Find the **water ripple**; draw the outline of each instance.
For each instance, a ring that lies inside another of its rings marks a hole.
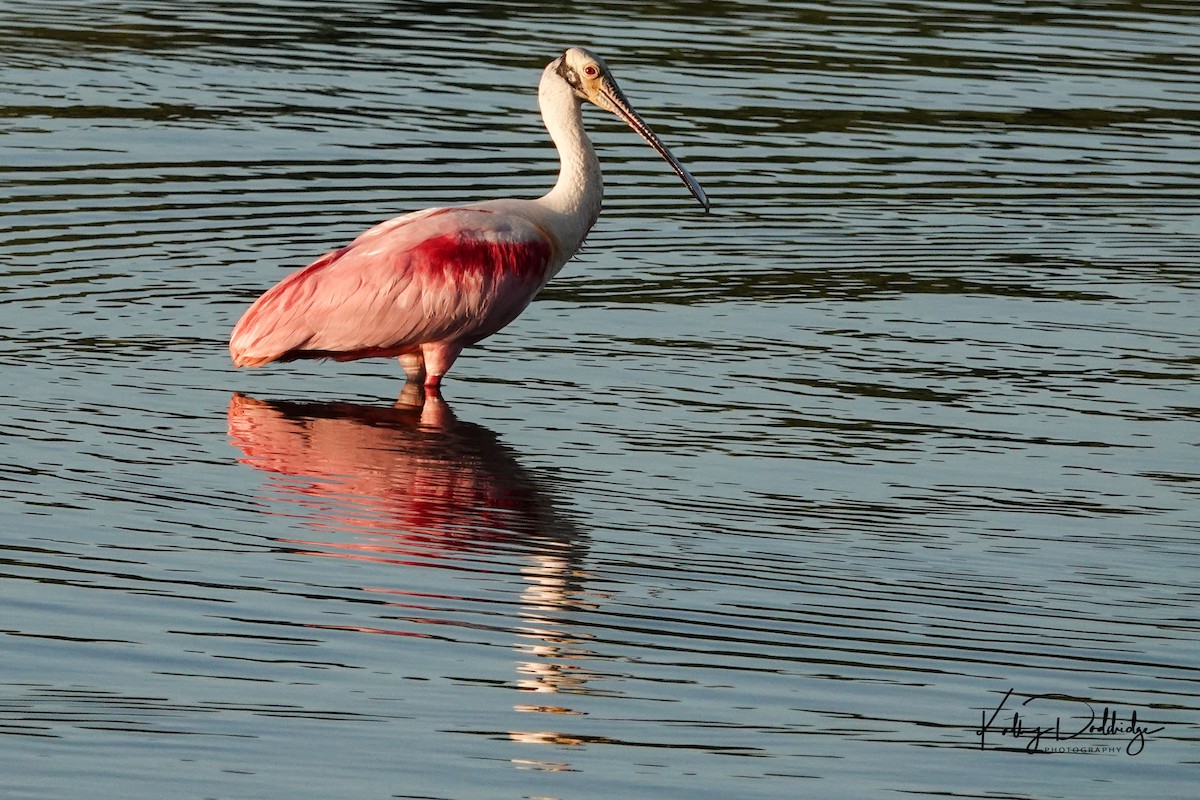
[[[1189,2],[1000,5],[970,2],[597,3],[568,9],[503,3],[73,3],[0,4],[0,144],[7,201],[0,215],[0,469],[6,682],[0,686],[0,795],[157,797],[164,772],[180,796],[660,796],[780,797],[808,783],[849,793],[974,796],[968,786],[1005,785],[1013,796],[1051,798],[1069,777],[1100,798],[1127,793],[1132,768],[1145,795],[1181,796],[1197,728],[1196,501],[1198,175],[1200,42]],[[713,213],[700,214],[657,156],[606,114],[586,112],[606,173],[605,213],[584,249],[517,323],[463,356],[440,404],[401,393],[397,366],[381,362],[232,371],[224,338],[246,304],[277,279],[388,216],[442,203],[545,192],[557,168],[536,108],[535,81],[565,33],[605,54],[629,96],[711,193]],[[977,730],[1012,688],[1031,725],[1105,708],[1154,728],[1141,754],[1010,761],[1028,742]]]

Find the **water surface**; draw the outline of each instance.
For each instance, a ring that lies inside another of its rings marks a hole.
[[[0,678],[0,791],[6,798],[591,797],[1186,797],[1194,793],[1200,691],[1197,427],[1200,264],[1200,19],[1190,3],[749,2],[716,4],[159,3],[0,3],[0,173],[6,200],[0,220],[0,466],[4,668]],[[556,169],[535,105],[541,67],[572,43],[602,52],[635,104],[707,188],[715,209],[705,216],[662,162],[616,120],[586,112],[606,173],[605,212],[583,251],[514,325],[462,356],[438,404],[401,395],[400,369],[387,361],[232,369],[225,338],[244,307],[277,279],[384,218],[434,204],[544,192]],[[1089,712],[1105,730],[1055,742]]]

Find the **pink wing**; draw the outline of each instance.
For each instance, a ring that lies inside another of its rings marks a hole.
[[[385,222],[360,235],[352,244],[321,257],[263,294],[245,313],[231,334],[230,351],[237,366],[258,366],[276,360],[329,357],[339,360],[400,355],[428,342],[450,342],[467,346],[503,328],[523,311],[544,283],[551,265],[553,246],[546,233],[523,217],[480,209],[448,208],[420,212]]]

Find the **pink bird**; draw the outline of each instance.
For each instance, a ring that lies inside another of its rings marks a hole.
[[[505,199],[420,211],[384,222],[364,232],[349,245],[325,255],[265,292],[244,314],[231,334],[230,349],[234,364],[248,367],[306,358],[331,358],[342,361],[371,357],[398,357],[410,382],[420,382],[434,392],[462,350],[511,323],[579,248],[600,214],[603,189],[598,159],[582,125],[582,103],[586,100],[620,117],[666,159],[707,212],[710,204],[702,188],[632,108],[601,58],[583,48],[572,48],[546,66],[539,83],[539,108],[561,162],[557,184],[539,199]]]

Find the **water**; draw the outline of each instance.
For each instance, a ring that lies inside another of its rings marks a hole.
[[[1190,2],[1039,4],[912,2],[674,4],[132,3],[0,3],[3,211],[0,295],[0,546],[3,550],[0,792],[5,798],[598,797],[1186,797],[1194,794],[1200,714],[1197,458],[1200,218],[1200,19]],[[224,342],[241,309],[275,280],[389,215],[456,200],[542,193],[556,171],[534,104],[540,67],[576,42],[603,53],[637,106],[709,190],[715,211],[705,216],[648,147],[597,110],[586,115],[607,171],[606,211],[586,248],[518,322],[460,359],[439,405],[407,406],[394,363],[296,364],[235,372]],[[1082,726],[1089,706],[1103,732],[1055,741]]]

